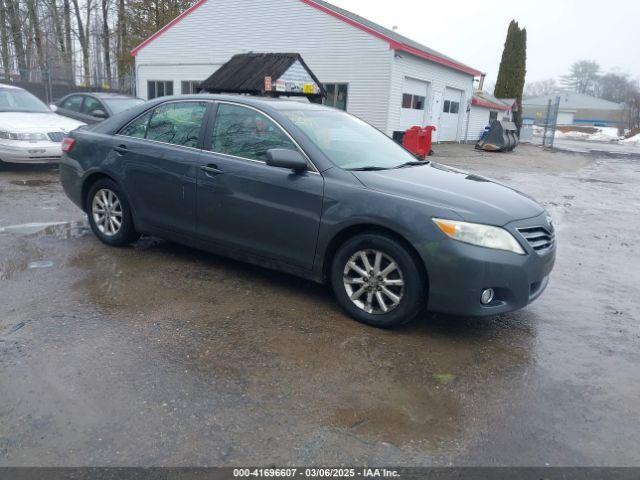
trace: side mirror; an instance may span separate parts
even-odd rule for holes
[[[50,111],[56,112],[58,109],[57,105],[53,104],[50,104],[49,107],[52,110]]]
[[[107,114],[104,110],[100,109],[95,109],[91,114],[93,117],[105,119],[109,116]]]
[[[267,150],[266,154],[267,158],[266,165],[282,168],[290,169],[298,172],[306,170],[308,165],[306,160],[300,152],[293,150],[276,148]]]

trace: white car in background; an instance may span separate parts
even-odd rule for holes
[[[0,163],[52,163],[59,162],[61,155],[61,141],[67,133],[85,124],[53,113],[50,108],[36,97],[24,89],[0,83]]]

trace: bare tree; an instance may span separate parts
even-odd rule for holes
[[[11,70],[10,66],[11,60],[9,49],[9,29],[7,23],[7,17],[5,5],[5,0],[0,0],[0,56],[2,60],[2,65],[5,79],[9,79]]]
[[[578,93],[588,94],[593,95],[597,93],[597,89],[600,69],[599,65],[596,61],[582,60],[572,64],[570,68],[570,73],[562,77],[562,84]]]
[[[27,58],[22,33],[22,18],[18,0],[4,0],[5,2],[7,18],[11,35],[18,68],[20,74],[20,78],[24,80],[27,79]]]
[[[109,0],[101,0],[102,22],[102,38],[104,62],[104,68],[106,72],[107,82],[110,89],[112,86],[112,75],[111,70],[110,47],[109,11]]]
[[[46,68],[46,65],[44,55],[41,26],[40,25],[40,17],[38,11],[38,5],[36,4],[36,0],[26,0],[27,12],[30,23],[34,34],[33,38],[35,45],[38,67],[42,73]]]
[[[524,96],[528,97],[532,97],[543,96],[551,94],[558,90],[558,86],[555,79],[551,78],[549,79],[543,80],[527,83],[524,90]]]
[[[87,86],[90,85],[91,80],[90,73],[90,44],[89,33],[91,9],[92,5],[91,0],[87,0],[85,7],[86,9],[86,20],[83,22],[81,9],[77,0],[72,0],[75,13],[77,28],[77,34],[80,44],[82,52],[83,72],[84,81]]]

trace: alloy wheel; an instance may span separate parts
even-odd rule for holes
[[[372,314],[384,314],[388,313],[397,307],[403,298],[405,285],[403,275],[398,263],[388,255],[378,250],[366,249],[354,253],[346,263],[343,273],[343,281],[345,290],[348,296],[355,305],[366,312]]]
[[[92,213],[95,224],[99,231],[106,236],[111,237],[117,234],[121,229],[123,218],[123,212],[121,203],[118,197],[112,190],[104,188],[97,191],[93,198],[92,205]]]

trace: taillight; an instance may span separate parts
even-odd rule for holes
[[[61,148],[64,153],[70,153],[74,146],[76,142],[77,141],[73,138],[69,137],[65,137],[62,141]]]

